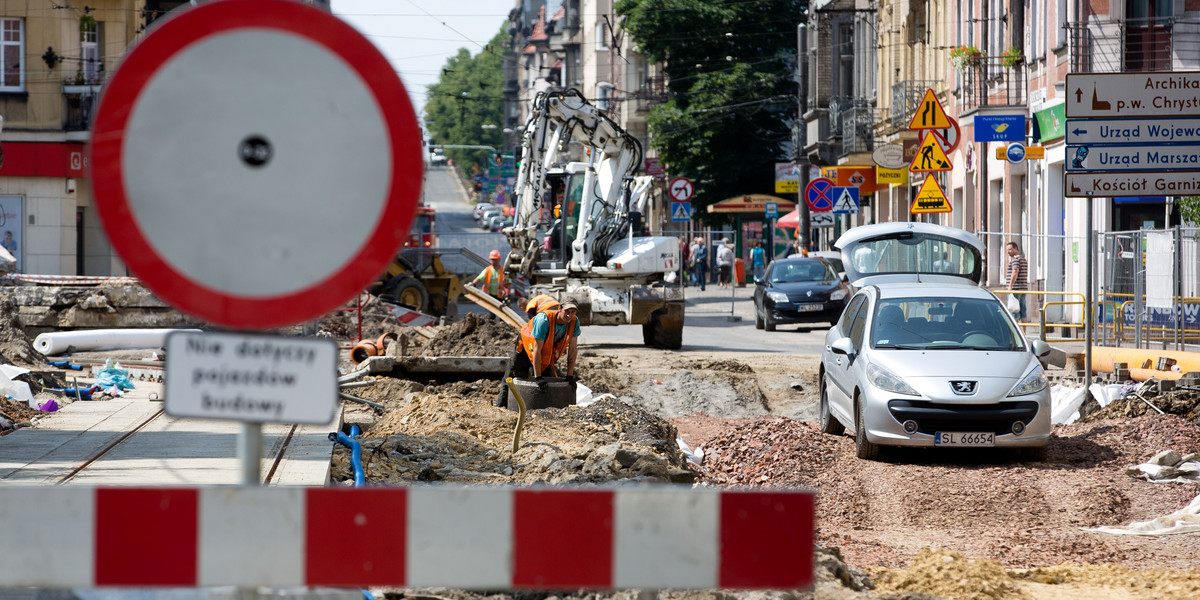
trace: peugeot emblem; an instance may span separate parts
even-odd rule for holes
[[[807,293],[807,296],[811,297],[813,294],[814,293],[810,290],[809,290],[805,293]]]
[[[950,384],[955,394],[964,395],[969,395],[974,393],[976,389],[977,383],[976,381],[951,381]]]

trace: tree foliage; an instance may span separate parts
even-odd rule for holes
[[[1179,208],[1181,220],[1184,224],[1195,225],[1200,225],[1200,196],[1186,196],[1173,199]]]
[[[424,123],[434,145],[485,145],[499,149],[503,140],[502,121],[502,49],[507,37],[505,23],[487,46],[474,56],[465,48],[461,48],[456,55],[447,60],[438,82],[430,86],[426,93]],[[464,174],[468,173],[473,165],[483,165],[490,154],[485,150],[445,149],[444,154],[453,161]]]
[[[689,177],[697,185],[693,200],[700,208],[731,197],[753,193],[774,193],[774,163],[792,159],[791,128],[797,117],[798,89],[796,71],[797,25],[805,19],[808,0],[619,0],[615,7],[633,41],[648,60],[665,63],[670,99],[652,108],[647,118],[652,144],[672,174]]]

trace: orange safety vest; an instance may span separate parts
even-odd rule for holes
[[[556,343],[553,340],[555,334],[556,322],[559,313],[558,309],[548,309],[544,311],[549,323],[549,331],[548,335],[552,345],[552,351],[546,352],[544,348],[541,358],[541,368],[543,372],[561,357],[573,336],[575,323],[573,318],[568,324],[566,332],[562,339]],[[532,362],[537,344],[543,341],[533,336],[533,320],[531,319],[522,328],[520,332],[522,347]]]
[[[546,294],[540,294],[530,299],[526,305],[525,310],[526,314],[531,318],[538,313],[553,309],[557,310],[559,306],[559,302],[552,297]]]
[[[481,272],[480,277],[484,279],[485,290],[491,295],[495,297],[499,296],[500,289],[505,286],[504,269],[494,269],[490,265]],[[495,275],[495,280],[492,279]]]

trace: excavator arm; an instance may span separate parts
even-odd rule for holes
[[[512,248],[508,261],[507,269],[528,276],[532,274],[540,256],[544,209],[548,208],[544,194],[549,170],[560,164],[559,153],[569,143],[578,143],[588,150],[587,168],[584,173],[575,239],[571,247],[569,269],[574,272],[588,272],[594,264],[607,258],[606,246],[627,231],[630,180],[641,162],[641,144],[574,89],[552,89],[539,93],[535,99],[523,133],[521,164],[516,185],[517,213],[512,226],[504,231]],[[574,214],[563,214],[562,219],[575,218]]]

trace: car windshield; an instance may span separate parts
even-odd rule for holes
[[[937,350],[942,349],[959,349],[1013,351],[1025,350],[1021,335],[1012,323],[1000,302],[994,299],[921,297],[888,299],[878,301],[871,329],[871,345],[876,348]]]
[[[837,277],[831,267],[824,263],[812,260],[793,262],[779,262],[774,265],[769,280],[773,283],[821,282],[830,282]]]

